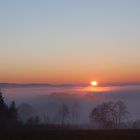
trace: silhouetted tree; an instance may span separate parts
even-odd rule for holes
[[[62,117],[61,120],[61,125],[63,126],[65,124],[65,120],[67,116],[68,116],[70,112],[69,113],[69,108],[66,104],[62,104],[60,111]]]
[[[37,116],[33,117],[30,117],[27,121],[27,125],[32,126],[41,124],[40,123],[40,118]]]
[[[44,113],[43,117],[44,121],[45,124],[50,123],[50,119],[47,113]]]
[[[73,104],[71,108],[71,114],[72,120],[72,124],[77,125],[78,123],[78,121],[80,116],[80,112],[79,114],[80,107],[78,103],[77,102],[73,103]]]
[[[31,125],[30,126],[34,125],[34,119],[35,118],[31,117],[27,120],[27,125]]]
[[[17,120],[18,118],[17,114],[17,110],[14,102],[13,101],[9,107],[8,107],[4,100],[4,99],[3,95],[0,89],[0,127],[6,127],[17,124]]]
[[[18,106],[18,115],[20,120],[24,123],[28,122],[26,121],[33,117],[37,115],[35,110],[30,104],[24,103]]]
[[[126,116],[128,113],[126,105],[122,101],[118,101],[116,102],[109,102],[103,103],[99,105],[93,109],[90,115],[91,120],[96,122],[102,126],[104,128],[119,128],[121,125],[122,121]]]
[[[9,116],[10,122],[11,124],[15,124],[18,123],[18,114],[15,102],[13,100],[9,107]]]
[[[8,117],[8,108],[4,100],[4,99],[1,89],[0,90],[0,127],[4,127],[6,125]]]
[[[126,116],[128,113],[126,105],[125,106],[124,102],[120,101],[118,101],[114,103],[113,106],[112,111],[113,123],[115,128],[119,128],[121,125],[122,121]]]

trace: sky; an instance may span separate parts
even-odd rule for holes
[[[140,0],[11,0],[0,0],[0,82],[29,83],[87,83],[93,80],[99,81],[99,83],[116,82],[140,82],[140,7]]]

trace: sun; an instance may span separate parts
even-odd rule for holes
[[[97,86],[98,85],[97,81],[92,81],[91,84],[93,86]]]

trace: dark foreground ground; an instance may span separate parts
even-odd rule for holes
[[[37,129],[25,129],[21,128],[23,129],[17,129],[1,130],[0,133],[0,140],[140,140],[140,130],[55,130]]]

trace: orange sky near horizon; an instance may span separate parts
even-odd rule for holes
[[[45,1],[27,1],[29,0],[20,1],[16,0],[12,1],[0,1],[0,15],[1,19],[0,26],[0,82],[13,83],[74,83],[78,84],[83,83],[89,83],[94,80],[98,81],[99,83],[118,82],[140,82],[140,14],[140,1],[133,1],[119,0],[115,1],[93,0],[95,1],[87,0],[79,1],[73,0],[67,1],[63,0]]]
[[[3,82],[10,83],[58,83],[56,84],[67,83],[78,84],[85,83],[89,83],[93,80],[95,80],[99,82],[100,83],[122,82],[140,82],[140,80],[139,71],[129,71],[130,69],[125,71],[125,70],[120,71],[117,69],[116,71],[111,69],[111,71],[100,70],[94,71],[96,70],[85,70],[81,68],[82,70],[75,69],[71,70],[58,70],[56,69],[51,71],[51,68],[50,71],[44,70],[38,70],[34,69],[34,70],[29,69],[28,71],[23,70],[23,71],[18,69],[14,71],[8,72],[10,71],[4,71],[0,73],[0,82],[3,83]]]

